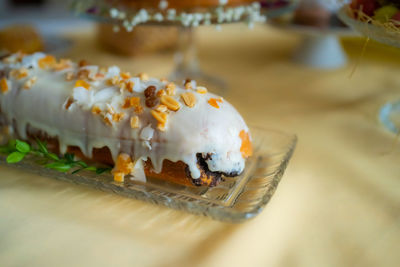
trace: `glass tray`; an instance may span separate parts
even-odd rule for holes
[[[133,181],[126,178],[124,183],[114,182],[111,173],[99,175],[89,171],[83,171],[76,174],[62,173],[48,169],[36,163],[38,159],[33,156],[27,157],[19,163],[10,165],[38,174],[60,180],[67,181],[128,197],[166,206],[196,214],[208,216],[217,220],[233,222],[242,222],[255,216],[261,212],[272,196],[276,189],[295,148],[297,140],[296,136],[273,130],[268,130],[252,126],[251,131],[253,139],[254,155],[247,161],[244,173],[236,178],[225,177],[225,181],[213,188],[201,187],[188,187],[159,180],[151,177],[147,177],[147,182]],[[0,164],[6,165],[5,156],[0,155]]]

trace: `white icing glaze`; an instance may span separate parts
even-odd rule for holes
[[[74,87],[76,80],[66,81],[65,76],[71,68],[61,71],[45,70],[38,67],[37,60],[46,55],[39,53],[23,58],[22,63],[10,58],[5,62],[0,63],[0,70],[18,69],[23,66],[30,67],[28,77],[20,79],[8,76],[9,91],[0,95],[0,110],[9,124],[16,121],[16,132],[25,140],[27,125],[58,138],[61,152],[65,153],[68,146],[78,146],[85,156],[91,157],[93,149],[107,146],[110,150],[114,161],[120,153],[127,153],[134,159],[151,159],[156,173],[161,171],[163,161],[167,159],[173,162],[181,161],[187,164],[193,178],[199,178],[200,172],[197,166],[196,154],[211,155],[206,161],[210,170],[223,173],[240,172],[244,169],[245,161],[240,152],[241,142],[239,134],[242,130],[249,132],[248,128],[239,113],[226,100],[219,104],[219,110],[208,103],[209,98],[219,98],[212,93],[200,94],[195,91],[196,83],[192,82],[193,89],[187,89],[177,85],[174,99],[180,103],[180,108],[177,112],[169,111],[165,132],[157,129],[157,122],[150,114],[151,109],[145,106],[145,98],[143,92],[149,86],[155,86],[157,90],[164,89],[167,82],[151,78],[145,81],[141,80],[137,77],[130,78],[135,84],[132,93],[117,86],[109,86],[106,79],[89,82],[91,86],[90,90],[80,87]],[[127,109],[122,108],[125,97],[140,96],[144,112],[137,115],[133,108]],[[196,97],[196,104],[193,108],[187,107],[180,97],[181,93],[192,92]],[[37,82],[28,90],[21,89],[24,82],[32,76],[37,76]],[[93,106],[99,107],[103,115],[112,121],[112,125],[106,124],[101,116],[92,113]],[[105,74],[108,79],[120,74],[119,67],[111,67]],[[135,115],[139,116],[140,128],[131,129],[130,118]],[[113,122],[110,112],[126,114],[120,122]],[[98,70],[97,66],[83,67],[79,69],[76,64],[72,64],[72,70],[76,73],[81,69]],[[73,99],[73,103],[66,109],[67,99]],[[142,165],[136,161],[136,169]]]

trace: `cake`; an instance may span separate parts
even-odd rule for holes
[[[176,48],[178,41],[178,28],[173,26],[155,26],[151,25],[141,26],[137,26],[130,32],[121,29],[117,31],[114,30],[114,25],[106,23],[100,23],[97,28],[97,37],[100,44],[110,52],[112,53],[131,56],[136,56],[149,53],[171,49]]]
[[[306,0],[301,3],[295,12],[293,20],[294,23],[300,25],[318,27],[328,27],[330,24],[332,16],[332,12],[325,7],[325,6],[321,4],[319,0]]]
[[[207,8],[216,7],[221,5],[228,6],[236,6],[245,5],[253,3],[258,1],[250,0],[194,0],[190,1],[174,0],[143,0],[125,0],[115,1],[111,0],[111,2],[117,3],[127,7],[136,8],[158,8],[163,9],[167,8],[182,9]]]
[[[52,56],[41,53],[26,55],[16,53],[1,60],[0,67],[0,123],[19,139],[30,142],[35,139],[46,140],[53,152],[63,154],[67,152],[72,153],[84,160],[107,164],[113,167],[114,181],[123,183],[126,176],[141,177],[149,176],[184,185],[216,186],[224,176],[236,176],[243,172],[246,158],[252,155],[252,147],[249,129],[236,109],[224,99],[211,93],[204,87],[197,85],[195,81],[187,80],[180,84],[176,84],[165,79],[154,79],[143,73],[134,76],[115,67],[101,68],[95,65],[89,65],[84,61],[75,63],[67,59],[58,60]]]
[[[0,52],[5,51],[10,53],[14,53],[19,51],[27,53],[31,53],[41,51],[43,50],[44,46],[42,38],[38,32],[35,28],[29,25],[20,24],[18,25],[11,25],[4,28],[0,30]]]

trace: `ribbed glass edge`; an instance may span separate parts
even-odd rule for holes
[[[251,182],[252,177],[246,178],[246,183],[240,188],[240,192],[236,195],[236,199],[231,206],[225,206],[212,203],[206,199],[196,199],[189,196],[185,196],[175,193],[168,188],[163,189],[147,186],[145,184],[132,187],[113,182],[109,175],[104,174],[100,175],[86,171],[77,174],[61,173],[44,167],[36,163],[37,158],[28,158],[12,166],[34,173],[59,180],[66,181],[100,190],[117,194],[126,197],[145,201],[150,203],[162,205],[175,209],[187,211],[194,214],[208,216],[216,220],[235,223],[239,223],[254,217],[261,212],[274,193],[281,179],[292,156],[297,143],[297,137],[294,135],[290,135],[277,131],[251,127],[251,131],[256,133],[256,138],[261,138],[260,133],[274,135],[274,137],[285,138],[285,145],[282,147],[278,147],[279,153],[264,154],[262,153],[253,155],[258,158],[254,172],[257,168],[264,169],[266,166],[264,161],[273,158],[273,162],[268,163],[268,174],[264,173],[256,179],[265,179],[266,181],[261,191],[261,195],[251,199],[251,204],[246,204],[246,210],[241,210],[237,200],[240,199],[241,194],[249,193],[246,186]],[[9,166],[5,160],[6,156],[0,155],[0,164]],[[254,140],[254,144],[260,141],[260,140]],[[261,140],[260,147],[264,146]]]

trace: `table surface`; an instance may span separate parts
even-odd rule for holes
[[[353,76],[349,77],[361,50],[363,39],[347,39],[342,42],[351,59],[348,67],[332,71],[317,70],[298,65],[291,61],[291,55],[301,40],[301,36],[262,26],[250,31],[241,25],[226,26],[221,33],[210,27],[198,30],[199,54],[203,68],[227,80],[231,89],[223,96],[238,108],[248,122],[297,134],[299,138],[297,150],[273,198],[259,216],[243,224],[228,224],[150,204],[27,173],[10,167],[0,166],[0,266],[7,266],[155,266],[398,266],[400,237],[400,141],[392,134],[384,130],[377,119],[377,113],[382,103],[400,96],[400,50],[370,43]],[[155,76],[164,76],[172,70],[172,54],[140,56],[134,60],[106,53],[96,43],[93,31],[88,30],[69,34],[76,44],[65,56],[104,65],[116,64],[133,73],[143,71]]]

